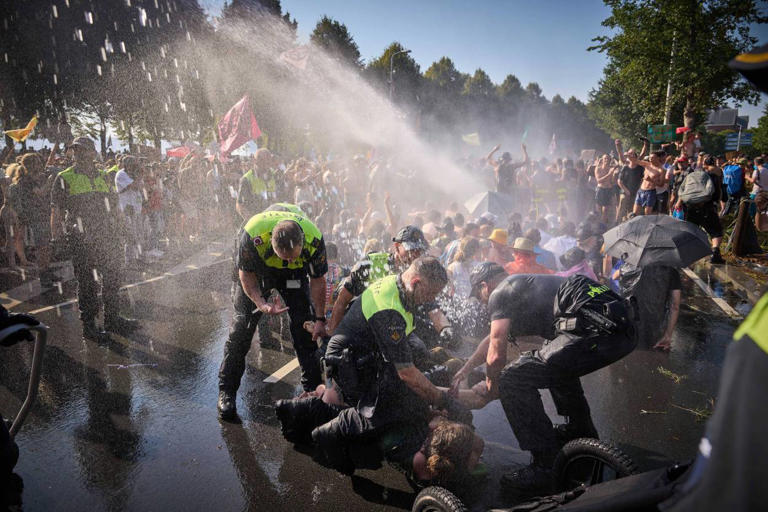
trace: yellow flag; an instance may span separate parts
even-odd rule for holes
[[[37,118],[35,115],[29,122],[25,128],[5,131],[3,132],[17,142],[22,142],[28,137],[35,127],[37,123]]]
[[[469,145],[475,146],[479,146],[480,145],[479,134],[475,132],[476,133],[472,133],[468,134],[462,136],[462,140]]]

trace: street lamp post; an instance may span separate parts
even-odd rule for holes
[[[392,53],[390,57],[390,63],[389,86],[390,84],[389,91],[389,96],[391,102],[392,100],[394,91],[393,70],[393,60],[396,55],[402,54],[406,54],[411,53],[411,50],[403,50],[396,52]]]

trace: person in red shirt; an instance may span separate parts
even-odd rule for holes
[[[512,250],[514,257],[514,261],[508,263],[503,267],[508,274],[553,274],[553,271],[542,265],[536,262],[536,255],[534,251],[535,244],[532,240],[518,236],[515,241]]]

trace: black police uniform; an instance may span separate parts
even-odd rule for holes
[[[394,255],[390,253],[372,253],[355,263],[347,277],[342,281],[342,285],[351,295],[358,297],[366,290],[371,283],[385,276],[399,271]],[[415,307],[414,316],[414,328],[417,335],[409,337],[409,342],[413,344],[411,348],[415,365],[422,370],[431,366],[426,340],[433,341],[437,334],[428,313],[440,308],[435,300]]]
[[[510,319],[510,336],[537,335],[547,339],[540,349],[524,353],[515,361],[506,366],[500,375],[499,392],[502,405],[521,448],[533,452],[535,463],[550,464],[559,447],[555,432],[542,404],[538,389],[549,389],[559,414],[568,418],[568,433],[576,437],[596,437],[597,433],[591,419],[590,412],[579,378],[616,361],[632,351],[636,344],[632,322],[628,317],[628,309],[622,299],[608,288],[580,275],[567,278],[549,275],[513,275],[504,280],[492,293],[489,302],[491,320]]]
[[[308,277],[319,278],[324,276],[328,268],[324,241],[321,237],[314,240],[313,252],[310,257],[306,240],[302,256],[305,264],[300,268],[277,268],[267,265],[257,249],[264,244],[270,244],[269,235],[252,237],[245,228],[241,230],[237,253],[235,268],[258,275],[263,296],[266,300],[273,288],[278,291],[289,309],[290,329],[294,346],[301,368],[301,383],[305,390],[313,390],[323,381],[316,343],[312,341],[312,335],[303,328],[304,322],[314,318],[311,307]],[[262,313],[245,293],[240,282],[237,278],[233,285],[234,316],[219,373],[219,390],[236,394],[245,368],[245,359]],[[294,214],[281,212],[266,212],[287,218]],[[266,247],[265,255],[269,257],[275,255],[271,247]]]
[[[118,294],[121,282],[122,252],[122,223],[119,217],[117,195],[107,173],[96,170],[89,174],[72,167],[57,174],[51,192],[51,204],[64,212],[64,228],[67,254],[71,257],[78,286],[78,302],[81,320],[86,324],[93,324],[100,307],[96,277],[97,273],[101,278],[105,325],[120,322]]]
[[[399,276],[389,276],[374,283],[361,298],[352,305],[329,342],[325,357],[329,373],[339,386],[345,402],[354,406],[341,411],[337,417],[314,430],[311,437],[332,465],[343,471],[351,465],[345,451],[350,442],[372,436],[393,424],[425,421],[429,414],[429,405],[405,384],[398,375],[398,369],[414,366],[409,338],[413,336],[413,313],[415,308],[404,300],[402,282]],[[366,296],[377,293],[381,287],[390,289],[390,299],[372,307]]]

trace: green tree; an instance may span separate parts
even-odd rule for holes
[[[346,63],[355,68],[360,68],[362,65],[361,57],[359,49],[352,36],[345,25],[324,15],[323,17],[317,24],[310,37],[310,41],[317,46],[325,50],[332,56]]]
[[[390,57],[394,55],[393,61],[393,88],[394,92],[393,99],[398,102],[415,103],[420,92],[422,77],[419,66],[413,58],[407,53],[397,53],[406,50],[399,42],[392,42],[385,50],[381,56],[369,62],[366,71],[370,81],[381,90],[388,90],[389,86],[390,66]]]
[[[758,125],[753,131],[753,145],[755,149],[762,153],[768,153],[768,104],[763,111],[763,116],[758,121]]]
[[[591,100],[597,104],[593,112],[601,125],[615,135],[631,136],[639,124],[661,123],[665,115],[667,82],[672,84],[670,112],[686,126],[693,126],[706,111],[729,101],[757,103],[758,95],[747,83],[727,67],[727,63],[733,56],[753,47],[757,39],[749,35],[749,26],[754,23],[765,23],[768,18],[762,15],[755,0],[603,0],[611,9],[611,15],[601,23],[611,31],[611,35],[594,37],[596,44],[588,49],[605,53],[608,60],[599,88],[591,94]]]

